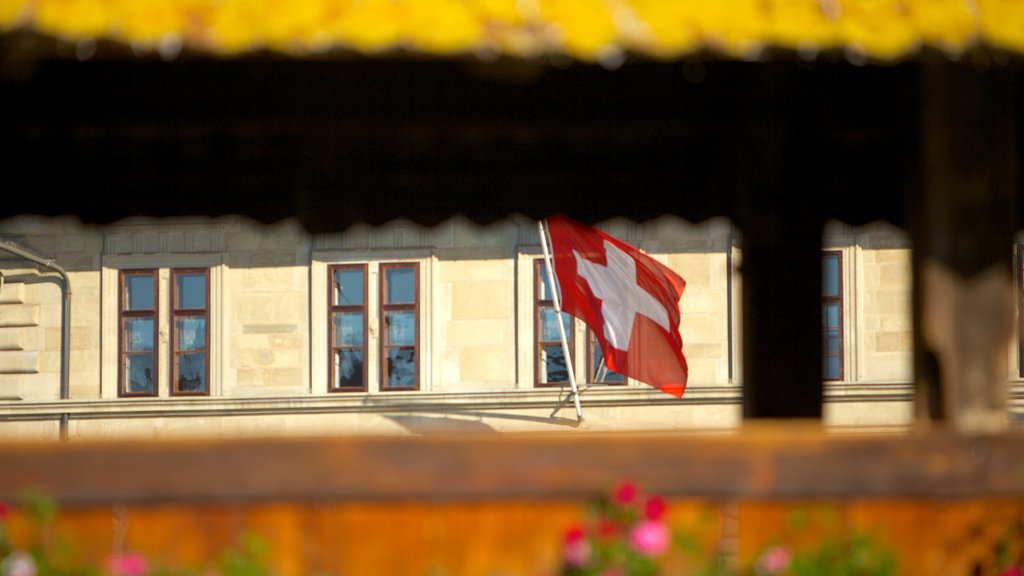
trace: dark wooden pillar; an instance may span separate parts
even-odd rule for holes
[[[1020,184],[1018,173],[1018,65],[989,62],[984,68],[972,63],[924,63],[920,90],[922,106],[921,139],[921,182],[907,206],[914,251],[914,277],[916,416],[919,422],[943,421],[962,431],[995,431],[1006,427],[1007,352],[1013,329],[1012,241],[1017,227]]]
[[[821,250],[820,244],[822,229],[814,219],[803,219],[786,211],[766,209],[759,220],[759,226],[748,227],[743,237],[743,319],[744,327],[743,418],[820,418],[822,414]]]
[[[817,143],[820,134],[811,93],[803,85],[803,72],[793,66],[763,66],[755,85],[747,87],[753,98],[746,106],[748,123],[740,137],[738,219],[742,235],[743,321],[743,418],[749,419],[800,418],[821,419],[822,413],[821,239],[823,226],[816,172],[821,164],[816,157]]]

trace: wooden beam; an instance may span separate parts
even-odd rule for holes
[[[624,480],[634,480],[654,492],[673,497],[737,499],[844,498],[950,498],[1024,496],[1024,437],[1021,433],[969,437],[938,430],[920,435],[839,435],[822,432],[818,426],[760,422],[723,435],[668,434],[476,435],[406,437],[37,443],[0,444],[0,502],[15,499],[27,488],[44,492],[65,505],[275,501],[375,501],[440,500],[457,501],[577,498],[601,492]]]

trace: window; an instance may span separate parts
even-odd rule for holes
[[[538,386],[560,386],[569,382],[567,365],[558,328],[553,298],[546,265],[543,259],[534,259],[534,311],[535,381]],[[567,344],[573,358],[576,379],[578,384],[599,384],[622,385],[627,382],[622,375],[607,369],[599,342],[593,332],[586,328],[582,321],[574,321],[573,317],[563,312],[561,318],[566,336]],[[576,348],[576,329],[580,330],[580,340],[586,341],[585,372],[581,372],[575,359],[578,352]]]
[[[328,324],[329,365],[327,391],[332,392],[368,392],[371,375],[379,381],[379,391],[419,390],[421,369],[420,268],[418,262],[391,262],[376,264],[336,264],[327,266],[329,283]],[[369,292],[371,274],[378,277],[376,294]],[[370,356],[371,344],[380,353],[376,359]],[[380,328],[372,333],[367,329],[371,324]]]
[[[842,380],[844,376],[843,367],[843,332],[842,255],[841,251],[828,251],[823,254],[822,267],[823,272],[822,293],[823,351],[823,379],[830,381]]]
[[[565,313],[556,314],[552,292],[546,265],[542,259],[536,259],[534,266],[534,317],[536,382],[538,386],[560,385],[569,382],[568,369],[557,322],[559,315],[565,331],[568,347],[571,352],[574,348],[573,327],[572,317]]]
[[[587,356],[587,376],[586,383],[593,384],[624,385],[626,382],[625,378],[619,373],[609,370],[605,363],[601,347],[593,331],[587,330],[588,351]]]
[[[161,316],[160,295],[161,275],[158,269],[121,270],[119,276],[118,321],[119,345],[118,395],[126,397],[137,396],[159,396],[161,392],[160,335],[163,320]],[[163,373],[170,383],[167,389],[171,395],[206,395],[210,393],[209,376],[210,345],[209,270],[205,269],[171,269],[169,282],[170,294],[169,316],[170,346],[166,356],[170,362],[169,372]]]
[[[365,391],[367,382],[366,369],[366,336],[367,314],[366,285],[367,269],[366,265],[338,265],[330,267],[329,275],[331,284],[330,317],[330,364],[329,391]]]
[[[205,395],[209,393],[209,280],[208,271],[204,269],[193,269],[189,270],[171,270],[173,332],[172,337],[172,393],[176,395]]]
[[[157,336],[158,286],[156,270],[122,271],[120,285],[120,371],[119,388],[121,396],[151,396],[157,394]]]
[[[414,390],[418,388],[418,265],[414,263],[381,264],[381,310],[379,316],[381,320],[382,377],[381,382],[381,390]]]

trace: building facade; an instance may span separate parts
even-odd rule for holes
[[[0,438],[117,438],[424,433],[458,431],[665,430],[721,431],[741,422],[741,234],[725,219],[693,224],[670,216],[644,223],[618,220],[601,223],[599,228],[649,253],[678,272],[688,283],[681,302],[681,330],[690,371],[687,392],[681,400],[606,370],[586,325],[566,318],[584,420],[577,421],[568,383],[535,220],[514,216],[485,226],[456,218],[429,229],[403,220],[376,227],[360,225],[335,234],[311,234],[292,221],[264,224],[242,218],[129,220],[107,225],[84,224],[75,218],[20,216],[0,222],[0,238],[66,269],[70,284],[70,321],[61,314],[62,284],[57,273],[8,252],[0,252]],[[821,375],[826,382],[825,424],[837,429],[856,431],[900,430],[912,421],[911,261],[908,238],[901,230],[881,223],[857,228],[832,223],[823,238],[823,343]],[[1013,375],[1018,375],[1016,345],[1008,353]],[[67,362],[66,399],[60,383],[62,363]]]

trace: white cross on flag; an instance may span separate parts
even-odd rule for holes
[[[603,351],[606,364],[611,370],[654,386],[680,398],[686,387],[688,371],[679,330],[679,301],[685,287],[685,280],[669,268],[631,246],[596,229],[557,215],[547,220],[555,272],[560,290],[563,311],[583,320],[594,333]]]

